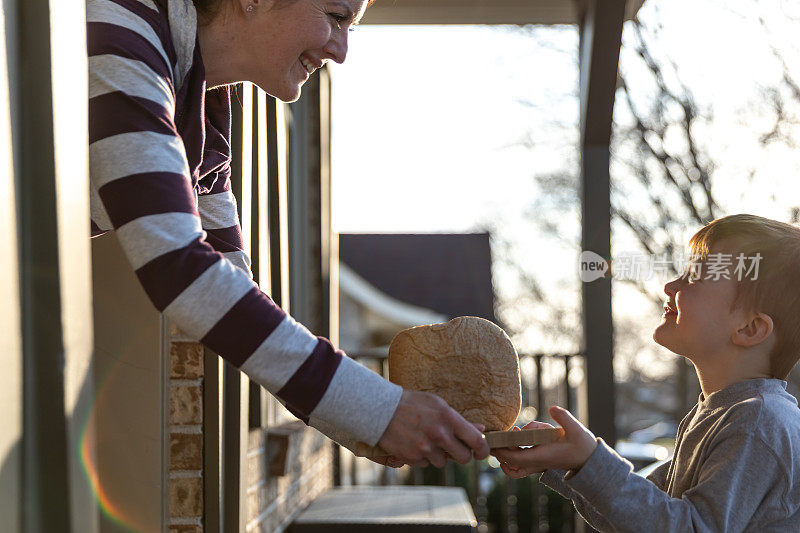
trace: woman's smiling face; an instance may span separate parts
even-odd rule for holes
[[[348,32],[360,19],[367,5],[367,0],[251,0],[252,10],[245,10],[248,23],[242,40],[248,47],[247,78],[273,96],[287,102],[295,101],[300,96],[301,88],[312,72],[331,60],[341,63],[346,59],[348,45]]]

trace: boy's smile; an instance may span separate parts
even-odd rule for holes
[[[732,306],[735,300],[737,283],[735,279],[708,278],[702,270],[703,263],[696,263],[686,274],[666,284],[664,290],[667,296],[661,323],[654,331],[653,338],[656,342],[676,353],[692,360],[722,351],[730,347],[730,337],[737,329],[737,324],[740,318]]]

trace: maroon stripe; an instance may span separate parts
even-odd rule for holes
[[[254,286],[225,314],[205,336],[201,341],[205,345],[237,367],[243,364],[285,318],[285,313],[278,307],[262,292]]]
[[[223,253],[239,251],[243,251],[244,247],[241,231],[239,225],[221,229],[206,229],[207,235],[207,241],[215,250]]]
[[[126,133],[145,131],[167,135],[178,136],[172,118],[167,110],[158,104],[147,99],[131,96],[121,92],[117,91],[90,98],[89,103],[89,144],[93,143],[111,136]]]
[[[229,166],[230,161],[230,157],[226,155],[226,163],[221,169],[217,170],[217,176],[210,189],[207,194],[217,194],[232,190],[230,180],[231,170]]]
[[[139,268],[136,273],[149,298],[158,310],[163,311],[182,292],[202,274],[216,262],[222,259],[220,255],[213,252],[207,244],[198,238],[185,247],[162,255]]]
[[[149,173],[132,175],[112,181],[101,187],[98,192],[114,227],[117,228],[133,220],[144,216],[175,212],[197,214],[191,185],[187,178],[180,174],[165,173]]]
[[[169,25],[165,14],[160,11],[155,11],[136,0],[109,0],[133,13],[142,19],[152,27],[159,39],[163,48],[164,48],[171,63],[175,65],[177,58],[170,34]]]
[[[98,226],[94,220],[90,220],[90,237],[92,238],[103,234],[108,230],[103,230]]]
[[[317,345],[311,354],[284,386],[277,392],[277,396],[286,402],[287,406],[291,406],[305,417],[309,417],[325,393],[342,359],[342,354],[334,349],[328,340],[318,337]]]
[[[89,22],[87,26],[87,51],[89,57],[101,55],[113,55],[143,62],[152,70],[171,84],[172,73],[170,68],[165,62],[164,58],[144,36],[130,29],[110,23],[98,22]]]

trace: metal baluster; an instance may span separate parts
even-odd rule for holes
[[[357,468],[358,458],[351,454],[350,469],[350,486],[357,486]]]
[[[500,520],[499,529],[500,533],[509,533],[509,517],[508,513],[509,483],[510,479],[508,476],[502,475],[502,493],[500,501]]]
[[[506,476],[504,476],[507,481],[506,485],[508,488],[506,499],[507,513],[506,517],[508,533],[518,533],[517,514],[517,505],[518,499],[516,495],[517,484],[516,480],[512,480]]]
[[[542,490],[541,486],[537,481],[532,492],[532,509],[535,510],[535,530],[539,532],[543,532],[549,531],[549,518],[547,512],[547,494]],[[544,394],[542,382],[542,376],[543,354],[536,354],[534,358],[535,364],[536,393],[537,403],[537,420],[542,420],[544,411]]]

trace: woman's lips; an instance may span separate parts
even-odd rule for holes
[[[673,316],[677,316],[677,311],[673,308],[667,304],[668,305],[664,305],[664,312],[662,316],[664,317]]]

